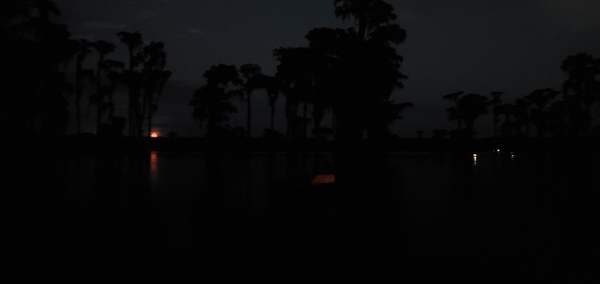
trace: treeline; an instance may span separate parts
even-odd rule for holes
[[[381,0],[333,0],[334,15],[350,22],[349,28],[314,28],[305,34],[308,44],[304,46],[275,48],[272,53],[278,63],[275,75],[264,74],[258,64],[249,63],[238,66],[218,64],[207,69],[203,75],[205,83],[195,90],[189,103],[199,124],[199,132],[203,137],[230,138],[249,137],[252,132],[253,95],[260,91],[266,95],[270,110],[270,127],[264,130],[262,137],[294,141],[311,139],[322,140],[357,141],[366,138],[374,141],[395,138],[389,127],[402,118],[402,111],[414,105],[410,102],[396,102],[390,99],[392,92],[403,87],[403,82],[407,77],[399,71],[403,59],[395,48],[406,40],[406,31],[394,22],[396,18],[393,6]],[[82,111],[88,102],[94,107],[96,136],[150,137],[158,99],[172,73],[166,69],[166,55],[163,42],[144,43],[141,33],[123,31],[115,34],[115,39],[127,51],[125,61],[109,58],[118,47],[109,41],[72,38],[67,26],[53,22],[51,17],[61,14],[57,6],[50,0],[11,0],[2,2],[0,38],[5,52],[1,52],[6,71],[0,77],[0,129],[5,135],[20,136],[35,134],[46,136],[66,136],[69,123],[74,123],[76,134],[82,134]],[[456,123],[455,129],[434,129],[431,138],[473,138],[476,133],[474,123],[487,113],[493,115],[493,137],[580,137],[599,136],[599,128],[594,123],[600,98],[600,60],[588,54],[582,53],[566,57],[561,66],[567,77],[561,90],[542,88],[512,102],[503,102],[504,92],[496,91],[487,96],[460,91],[442,96],[452,105],[446,110],[449,120]],[[233,99],[242,99],[245,104],[246,127],[231,127],[228,116],[237,111]],[[114,95],[126,92],[126,113],[118,113]],[[286,122],[284,134],[275,129],[276,113],[282,112]],[[284,110],[277,110],[279,100],[284,100]]]
[[[252,92],[265,88],[271,110],[271,127],[264,132],[267,137],[286,137],[293,140],[308,138],[309,123],[312,127],[311,137],[324,138],[335,136],[341,139],[360,139],[366,132],[369,138],[391,136],[388,126],[400,117],[401,110],[413,105],[409,103],[396,104],[389,99],[393,89],[402,87],[401,80],[406,77],[398,71],[402,60],[394,47],[405,40],[405,31],[393,22],[396,18],[392,5],[380,0],[353,1],[334,0],[335,15],[353,22],[354,26],[347,29],[315,28],[306,35],[310,45],[303,47],[278,47],[272,52],[279,62],[275,76],[264,75],[257,64],[246,64],[239,67],[221,64],[212,67],[204,73],[206,84],[195,91],[191,103],[194,117],[198,119],[207,137],[249,136],[252,125]],[[77,135],[82,134],[83,121],[82,112],[88,102],[95,108],[96,136],[118,136],[139,137],[151,134],[153,114],[158,109],[157,100],[172,72],[166,70],[166,53],[162,42],[144,43],[139,32],[120,32],[115,35],[127,52],[128,58],[119,61],[109,57],[118,47],[109,41],[101,40],[73,39],[67,26],[53,21],[52,17],[61,15],[54,2],[47,0],[11,0],[2,2],[2,26],[0,34],[7,52],[3,52],[6,69],[11,71],[1,76],[2,95],[0,129],[11,136],[38,134],[45,136],[66,136],[69,124],[73,123]],[[232,128],[227,122],[228,115],[236,111],[230,100],[234,96],[242,97],[247,105],[247,127]],[[285,115],[287,126],[285,135],[275,132],[275,105],[280,96],[285,96]],[[121,91],[127,93],[127,105],[118,108],[127,110],[125,115],[118,113],[114,96]],[[331,112],[332,122],[326,127],[323,120],[327,112]]]
[[[95,106],[96,135],[105,136],[123,136],[124,127],[128,126],[128,137],[141,137],[146,127],[148,136],[152,125],[152,117],[157,108],[156,100],[161,95],[164,85],[171,75],[170,71],[166,70],[166,53],[162,42],[150,42],[145,45],[139,32],[120,32],[114,35],[128,50],[128,63],[106,57],[115,51],[116,45],[105,40],[90,41],[86,39],[73,39],[66,25],[53,22],[50,17],[60,15],[60,11],[54,2],[46,0],[9,0],[2,3],[0,36],[5,50],[2,54],[6,72],[1,75],[0,89],[3,93],[0,105],[0,129],[5,135],[18,136],[35,134],[45,136],[66,136],[68,124],[74,120],[76,134],[82,134],[82,110],[84,102],[88,102]],[[113,97],[118,88],[127,89],[127,116],[122,116],[115,113],[116,106]],[[75,114],[69,111],[70,100],[74,104]],[[89,64],[96,68],[86,68]]]
[[[239,66],[220,64],[209,68],[204,74],[207,83],[196,90],[190,103],[206,137],[248,137],[251,129],[251,94],[259,88],[266,92],[271,111],[270,128],[264,131],[263,137],[293,140],[302,140],[310,137],[318,139],[359,140],[365,136],[371,139],[384,139],[392,136],[389,126],[400,117],[402,110],[413,105],[409,102],[397,103],[389,99],[393,90],[403,87],[402,80],[407,77],[399,71],[402,60],[395,47],[405,41],[406,31],[393,21],[397,18],[393,6],[381,0],[352,1],[348,0],[334,0],[334,11],[336,16],[355,24],[347,29],[315,28],[307,33],[308,46],[298,47],[281,47],[273,50],[273,55],[278,62],[276,74],[272,76],[263,74],[260,66],[256,64],[246,64]],[[228,123],[228,116],[237,111],[230,100],[241,96],[247,104],[247,127],[231,127]],[[284,96],[286,127],[285,133],[280,133],[274,129],[275,105],[280,95]],[[322,121],[328,112],[332,118],[331,122]]]
[[[560,91],[549,88],[542,88],[534,90],[529,94],[515,99],[513,103],[504,103],[502,97],[504,93],[499,91],[491,92],[489,97],[477,94],[460,91],[443,96],[443,99],[450,101],[452,106],[447,109],[448,119],[457,123],[457,127],[449,131],[441,129],[433,130],[433,138],[472,138],[475,134],[474,123],[476,119],[491,112],[493,119],[493,137],[552,137],[556,138],[569,137],[600,137],[600,126],[594,124],[594,116],[598,117],[598,106],[600,102],[600,60],[587,53],[580,53],[566,57],[562,62],[560,66],[567,76]]]

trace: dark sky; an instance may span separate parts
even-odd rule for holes
[[[395,92],[392,98],[397,102],[411,101],[415,107],[404,112],[404,120],[397,123],[392,130],[402,137],[414,137],[417,130],[422,130],[429,137],[432,129],[454,127],[448,122],[445,109],[450,105],[441,96],[458,91],[488,95],[493,91],[505,91],[504,102],[512,102],[536,89],[549,87],[558,90],[566,77],[559,67],[564,58],[582,52],[600,56],[600,22],[596,19],[600,10],[600,0],[492,0],[486,1],[452,0],[387,0],[393,5],[398,16],[397,23],[407,31],[407,40],[397,48],[405,60],[400,70],[408,76],[404,88]],[[348,27],[353,23],[335,18],[333,0],[54,0],[63,14],[54,20],[68,25],[74,38],[85,38],[89,40],[106,40],[117,45],[118,51],[108,56],[113,59],[126,61],[124,45],[120,43],[116,33],[122,31],[139,31],[146,42],[163,41],[167,55],[167,69],[172,71],[173,75],[160,101],[156,119],[156,128],[163,133],[173,131],[183,137],[199,135],[198,124],[191,118],[192,108],[188,104],[192,97],[192,91],[203,84],[202,72],[217,64],[259,63],[266,75],[274,75],[277,62],[273,59],[272,50],[279,47],[307,46],[305,36],[309,30],[319,27]],[[254,116],[253,136],[259,136],[268,124],[268,106],[265,95],[257,92],[254,98]],[[491,132],[491,115],[479,120],[479,137],[489,136]],[[231,118],[231,125],[245,126],[245,110],[239,101],[239,113]],[[277,128],[284,132],[284,119],[280,110],[277,117]],[[87,131],[94,132],[91,122]],[[89,122],[93,121],[93,115],[90,111]]]

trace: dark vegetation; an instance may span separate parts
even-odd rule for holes
[[[153,42],[143,45],[142,36],[139,32],[120,32],[115,35],[128,50],[129,57],[127,63],[106,57],[117,48],[115,44],[102,40],[92,42],[85,39],[73,39],[66,25],[58,24],[52,21],[52,16],[60,16],[60,10],[51,0],[13,0],[3,1],[0,36],[5,50],[3,59],[7,72],[1,77],[2,91],[0,130],[7,136],[45,138],[62,137],[67,136],[67,127],[69,123],[76,123],[75,135],[81,135],[83,101],[95,106],[96,136],[122,136],[126,127],[129,132],[127,137],[142,137],[144,127],[151,128],[153,114],[157,108],[157,98],[161,95],[164,85],[171,75],[170,71],[166,70],[166,53],[162,42]],[[126,89],[128,96],[127,117],[116,116],[113,95],[121,88]],[[94,61],[95,69],[85,68],[85,62]],[[75,105],[75,113],[70,113],[68,106],[71,102]]]
[[[334,15],[353,24],[348,28],[314,28],[306,34],[307,46],[274,48],[273,55],[279,63],[275,75],[265,75],[259,65],[250,63],[239,66],[220,64],[208,68],[204,73],[205,84],[195,90],[189,103],[194,118],[198,121],[200,138],[176,138],[176,133],[170,133],[168,138],[152,141],[137,138],[150,137],[154,114],[158,109],[158,99],[171,74],[166,68],[166,54],[163,42],[144,43],[139,32],[120,31],[114,38],[129,52],[125,61],[110,59],[118,45],[105,40],[93,41],[71,38],[68,27],[51,20],[61,12],[51,0],[12,0],[3,2],[2,7],[0,36],[4,45],[3,60],[6,72],[0,79],[3,94],[0,103],[0,130],[7,141],[55,141],[59,144],[95,141],[94,146],[104,148],[141,141],[153,149],[184,145],[184,149],[202,150],[207,145],[230,145],[238,149],[265,150],[327,149],[335,146],[350,149],[370,145],[378,149],[401,150],[448,150],[464,148],[491,149],[506,145],[513,148],[542,149],[556,149],[578,145],[592,145],[600,135],[600,128],[595,120],[600,94],[600,60],[584,53],[567,56],[560,65],[566,76],[562,90],[540,88],[513,102],[506,102],[501,91],[490,92],[489,96],[461,91],[439,96],[450,103],[447,112],[448,120],[456,122],[455,129],[436,129],[429,135],[420,131],[417,139],[400,138],[389,130],[391,125],[402,118],[402,111],[413,106],[412,102],[396,102],[389,99],[394,89],[401,89],[407,77],[399,71],[403,59],[395,47],[405,41],[406,31],[393,21],[397,18],[392,5],[380,0],[358,1],[334,0]],[[271,111],[270,127],[259,138],[249,137],[252,129],[252,96],[266,93]],[[88,101],[95,109],[96,134],[82,133],[82,110]],[[232,127],[228,121],[229,115],[238,111],[232,101],[241,98],[246,104],[246,127]],[[475,122],[485,115],[493,116],[493,137],[476,139]],[[126,115],[116,113],[114,95],[125,91],[127,98]],[[285,134],[275,129],[275,113],[284,112],[286,123]],[[285,110],[276,110],[276,101],[285,98]],[[67,125],[75,123],[75,133],[67,133]],[[86,68],[84,63],[94,61],[95,68]],[[69,112],[69,104],[74,105],[75,113]]]

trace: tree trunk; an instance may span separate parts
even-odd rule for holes
[[[247,137],[250,138],[251,136],[251,93],[249,90],[247,93]]]

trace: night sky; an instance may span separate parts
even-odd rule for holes
[[[433,128],[450,129],[454,126],[448,121],[445,109],[450,106],[441,96],[458,91],[487,95],[494,91],[506,92],[502,101],[508,103],[537,89],[549,87],[559,91],[566,77],[559,65],[568,56],[583,52],[600,57],[600,21],[596,20],[600,9],[600,0],[514,0],[494,1],[442,0],[388,0],[395,8],[398,24],[407,31],[407,40],[397,48],[405,61],[400,69],[408,78],[403,89],[396,91],[392,97],[397,102],[411,101],[415,107],[404,112],[405,119],[397,122],[392,131],[402,137],[415,137],[417,129],[424,131],[424,136],[430,136]],[[139,0],[132,1],[111,0],[54,0],[63,14],[53,20],[68,25],[74,39],[103,40],[114,43],[118,49],[107,58],[126,61],[126,46],[120,43],[117,33],[121,31],[140,31],[145,42],[164,41],[167,57],[167,69],[174,72],[159,102],[155,125],[162,135],[172,131],[183,137],[200,136],[199,126],[192,118],[192,107],[188,105],[194,90],[204,83],[202,74],[213,65],[222,63],[239,66],[246,63],[259,64],[266,75],[274,75],[277,62],[273,59],[272,50],[281,47],[300,47],[309,44],[304,37],[311,29],[319,27],[350,27],[353,22],[335,18],[333,0]],[[268,127],[268,106],[265,94],[257,91],[253,96],[254,101],[252,136],[262,136],[262,129]],[[478,120],[479,131],[477,137],[491,136],[491,114]],[[245,126],[245,109],[239,100],[238,115],[232,116],[230,121],[233,126]],[[279,107],[276,128],[284,133],[283,109]],[[92,111],[85,117],[90,123],[83,131],[94,132]],[[126,104],[123,100],[120,111],[124,114]],[[92,64],[97,58],[92,55],[87,63]],[[284,98],[280,96],[279,103],[283,104]]]

